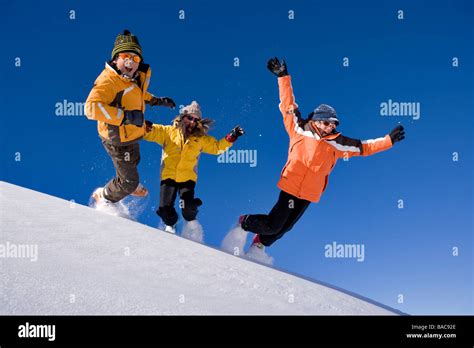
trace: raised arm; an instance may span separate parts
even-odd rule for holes
[[[298,109],[298,105],[296,104],[291,83],[291,77],[288,73],[286,64],[284,60],[280,63],[276,57],[268,61],[267,66],[268,70],[269,70],[278,77],[279,94],[280,100],[279,108],[282,114],[286,131],[287,131],[290,137],[297,133],[298,125],[300,118],[300,113]]]

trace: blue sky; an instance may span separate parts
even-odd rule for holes
[[[219,138],[238,123],[247,131],[234,148],[257,150],[257,165],[218,163],[215,156],[201,155],[197,195],[205,202],[198,217],[205,229],[206,243],[217,247],[241,213],[268,213],[279,195],[276,185],[287,155],[288,141],[278,109],[277,79],[265,69],[268,57],[286,57],[298,105],[305,115],[322,102],[335,106],[341,121],[339,130],[347,136],[363,139],[382,137],[400,122],[406,128],[407,138],[389,151],[370,157],[339,161],[329,179],[329,185],[319,204],[312,204],[296,227],[267,251],[276,259],[276,266],[342,287],[412,314],[473,314],[473,184],[472,117],[474,109],[472,1],[389,1],[384,3],[341,1],[243,1],[228,3],[213,1],[139,1],[89,2],[79,1],[44,3],[19,1],[2,3],[5,50],[1,58],[3,78],[1,144],[1,180],[85,204],[94,188],[103,185],[114,175],[113,167],[98,138],[95,123],[82,116],[56,117],[55,104],[63,101],[84,102],[105,61],[109,59],[115,36],[126,27],[139,37],[146,61],[154,69],[149,90],[156,95],[173,97],[178,105],[198,100],[205,116],[217,120],[211,134]],[[160,146],[142,141],[140,175],[152,194],[141,203],[144,211],[137,220],[152,226],[159,225],[155,211],[159,193]],[[365,260],[324,258],[324,246],[333,242],[365,245]],[[380,103],[389,101],[421,103],[421,117],[417,120],[407,116],[380,116]],[[147,109],[146,119],[168,125],[177,111],[161,108]],[[397,10],[404,10],[404,20],[397,19]],[[179,10],[185,10],[185,20],[178,19]],[[459,58],[459,67],[452,67],[453,57]],[[344,56],[349,58],[349,67],[342,66]],[[75,20],[69,19],[69,10],[75,10]],[[290,9],[296,14],[292,21],[287,17]],[[397,209],[398,200],[403,199],[404,209]],[[21,58],[21,67],[14,66],[16,57]],[[240,67],[234,67],[234,58],[239,57]],[[453,256],[452,248],[459,248],[459,256]],[[453,152],[459,153],[459,161],[453,161]],[[15,161],[15,153],[21,153],[21,161]],[[405,302],[397,303],[401,293]]]

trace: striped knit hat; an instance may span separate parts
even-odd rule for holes
[[[114,59],[117,54],[123,52],[133,52],[140,56],[143,61],[142,49],[139,43],[138,38],[130,33],[130,31],[125,29],[122,34],[120,34],[116,37],[114,45],[112,52],[112,59]]]

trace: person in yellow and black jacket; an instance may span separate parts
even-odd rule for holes
[[[203,203],[200,199],[195,197],[195,188],[197,180],[197,170],[200,153],[219,155],[229,149],[239,136],[243,135],[244,131],[240,126],[236,126],[223,138],[219,140],[207,134],[214,121],[207,118],[202,118],[202,113],[198,103],[194,101],[189,105],[183,107],[180,113],[174,120],[172,125],[153,124],[146,120],[146,133],[144,140],[157,143],[163,147],[161,165],[160,201],[157,213],[163,220],[166,232],[175,233],[175,226],[178,220],[178,215],[174,207],[177,194],[179,194],[183,218],[187,221],[190,230],[200,228],[196,219],[198,208]]]
[[[85,104],[85,113],[88,119],[97,121],[99,135],[105,149],[112,160],[116,171],[116,177],[111,180],[103,187],[96,189],[92,196],[96,202],[117,202],[130,194],[137,196],[147,196],[147,190],[139,183],[139,175],[137,167],[140,160],[140,153],[139,142],[145,134],[144,113],[146,104],[153,106],[163,106],[174,108],[175,104],[171,98],[165,97],[156,97],[147,91],[151,75],[151,67],[143,62],[142,49],[136,36],[131,34],[128,30],[124,30],[122,34],[117,35],[113,48],[110,61],[105,64],[105,68],[96,80]]]

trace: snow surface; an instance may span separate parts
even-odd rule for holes
[[[114,216],[61,199],[0,181],[0,246],[36,245],[38,249],[37,259],[13,257],[11,253],[0,256],[0,314],[31,315],[49,314],[82,315],[148,314],[187,315],[343,315],[387,315],[400,313],[385,306],[361,299],[343,292],[221,251],[118,216]]]

